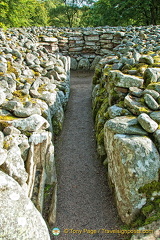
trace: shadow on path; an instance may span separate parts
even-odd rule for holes
[[[71,72],[71,93],[65,116],[64,126],[61,134],[56,141],[56,155],[58,178],[58,194],[57,221],[55,227],[58,227],[61,231],[60,235],[55,236],[51,239],[62,240],[117,240],[124,239],[123,235],[103,233],[103,230],[97,231],[100,229],[119,229],[122,224],[119,220],[112,196],[107,183],[106,176],[106,171],[97,157],[96,149],[96,145],[94,133],[94,127],[91,108],[91,85],[93,72]],[[88,230],[97,230],[95,234],[90,234]],[[82,230],[83,233],[78,232],[74,232],[74,230]],[[89,233],[84,233],[86,230]]]

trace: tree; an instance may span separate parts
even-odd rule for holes
[[[0,19],[1,25],[3,25],[9,27],[18,27],[36,25],[47,25],[48,22],[47,11],[45,10],[44,3],[36,0],[2,0],[0,4],[0,11],[1,15]]]
[[[99,26],[110,25],[115,26],[120,25],[124,26],[131,25],[152,25],[150,24],[156,25],[160,23],[160,5],[158,2],[159,0],[126,0],[98,0],[98,1],[94,3],[90,10],[91,11],[91,15],[92,17],[88,19],[90,23],[94,26]]]

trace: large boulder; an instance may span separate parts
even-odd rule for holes
[[[0,171],[0,214],[1,215],[0,222],[1,229],[0,234],[0,239],[9,240],[7,239],[14,240],[30,240],[32,239],[37,240],[42,239],[46,240],[50,240],[50,239],[47,227],[41,215],[35,207],[31,201],[25,194],[23,190],[15,180],[4,173],[4,172]]]
[[[160,165],[160,161],[159,154],[154,144],[151,139],[146,136],[131,135],[121,134],[114,134],[114,132],[108,129],[107,123],[105,124],[104,131],[104,138],[105,148],[107,153],[108,167],[108,175],[109,181],[111,185],[114,190],[115,198],[117,206],[118,211],[121,218],[124,223],[128,224],[133,221],[138,213],[142,207],[146,202],[146,197],[139,193],[139,188],[144,186],[144,185],[153,181],[158,181],[159,176],[158,173]]]

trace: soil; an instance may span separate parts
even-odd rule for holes
[[[128,238],[121,234],[111,233],[107,233],[107,230],[117,230],[121,229],[123,225],[118,216],[113,197],[107,182],[107,172],[97,155],[96,148],[96,144],[93,119],[92,120],[91,98],[92,78],[93,72],[76,71],[71,73],[71,92],[69,101],[65,115],[65,119],[63,129],[56,141],[56,159],[57,163],[58,187],[57,222],[49,228],[58,227],[61,231],[58,236],[51,235],[51,239],[58,240],[123,240]]]

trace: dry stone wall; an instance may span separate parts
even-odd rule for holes
[[[132,226],[137,227],[140,225],[146,225],[154,221],[158,221],[160,216],[159,208],[160,188],[159,176],[160,163],[159,126],[160,122],[159,118],[160,110],[160,91],[159,87],[160,81],[160,51],[159,30],[152,35],[153,32],[146,28],[146,32],[140,35],[131,36],[130,39],[124,39],[121,44],[114,49],[114,54],[103,58],[96,67],[93,81],[92,102],[97,141],[97,149],[100,156],[107,168],[108,172],[108,179],[112,190],[113,190],[119,214],[123,222],[127,224],[133,224]],[[160,235],[157,229],[154,234],[147,236],[142,239],[157,239]],[[132,239],[140,239],[140,236],[133,236]],[[142,42],[137,45],[135,43],[140,41],[140,37]],[[156,222],[153,224],[156,229]]]
[[[62,127],[64,116],[64,111],[69,97],[70,85],[70,58],[60,55],[48,52],[47,49],[37,43],[35,37],[27,32],[22,31],[22,29],[14,29],[0,32],[0,37],[1,41],[0,46],[0,216],[1,214],[0,223],[1,228],[0,235],[0,239],[27,239],[42,239],[49,240],[50,238],[47,227],[42,217],[44,201],[44,195],[46,186],[51,188],[53,193],[49,211],[48,222],[51,224],[55,222],[56,214],[57,181],[54,154],[54,135],[58,134]]]
[[[139,52],[143,51],[143,48],[148,49],[155,49],[160,46],[158,45],[159,39],[159,26],[139,27],[131,27],[133,26],[125,27],[113,27],[105,26],[107,27],[87,28],[78,28],[74,29],[64,28],[60,28],[60,29],[52,27],[40,28],[35,28],[27,29],[31,32],[36,33],[36,36],[39,36],[40,45],[41,44],[49,48],[50,50],[58,52],[71,57],[71,69],[89,69],[93,70],[98,62],[101,58],[108,55],[112,55],[115,50],[117,53],[117,45],[120,51],[120,52],[129,51],[133,47]]]
[[[130,51],[130,49],[135,48],[139,52],[154,49],[156,50],[159,46],[159,26],[137,27],[127,26],[129,27],[111,27],[109,26],[93,28],[58,28],[50,26],[51,27],[36,27],[22,28],[18,30],[21,34],[22,40],[27,33],[30,41],[35,41],[37,45],[42,45],[48,50],[53,53],[60,53],[64,56],[70,56],[71,60],[71,69],[75,70],[78,69],[89,69],[94,70],[96,65],[100,59],[108,55],[111,55],[115,52],[117,52],[117,46],[120,53],[124,53],[124,51]],[[14,39],[14,30],[12,36]],[[26,43],[27,45],[30,43]]]

